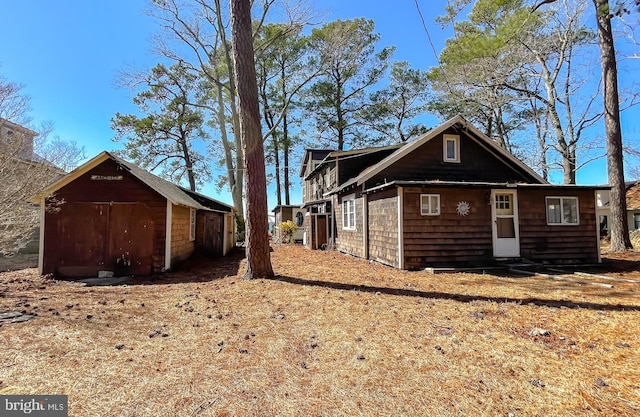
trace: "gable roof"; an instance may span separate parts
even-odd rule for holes
[[[224,203],[176,185],[144,170],[132,163],[118,157],[108,152],[104,151],[43,190],[37,195],[30,199],[34,202],[41,202],[45,198],[73,181],[107,160],[111,159],[127,170],[132,175],[163,197],[175,204],[197,209],[211,211],[222,211],[226,212],[233,211],[233,207]]]
[[[405,145],[378,163],[366,169],[355,178],[343,185],[352,184],[360,185],[385,169],[394,164],[404,157],[420,147],[427,142],[435,138],[451,127],[457,124],[461,126],[472,134],[468,136],[487,146],[501,157],[510,162],[543,185],[549,182],[545,180],[526,165],[511,154],[499,146],[490,138],[476,128],[460,115],[457,115],[441,124],[437,127],[432,129],[414,141]]]
[[[321,160],[325,158],[325,157],[334,150],[330,149],[318,149],[306,148],[304,154],[299,176],[303,177],[305,169],[309,161],[313,154],[320,155]]]

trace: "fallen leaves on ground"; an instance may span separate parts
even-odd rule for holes
[[[638,415],[640,411],[640,283],[614,281],[612,288],[486,271],[471,273],[432,274],[422,271],[406,272],[332,251],[313,251],[294,245],[275,245],[272,257],[276,278],[243,281],[244,261],[241,253],[215,260],[201,259],[182,271],[131,280],[127,286],[95,287],[38,276],[35,269],[0,273],[0,312],[17,311],[37,317],[22,323],[2,323],[0,330],[0,393],[69,394],[69,416],[253,416],[276,415],[292,416],[539,415]],[[595,274],[640,280],[638,251],[620,255],[606,254],[605,264],[590,271]]]

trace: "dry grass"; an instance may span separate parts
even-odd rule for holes
[[[244,264],[239,257],[204,262],[190,270],[116,287],[86,287],[79,284],[38,278],[34,269],[0,274],[0,311],[21,310],[38,313],[36,320],[0,326],[0,393],[69,394],[70,416],[338,416],[463,415],[514,416],[639,415],[640,403],[640,284],[612,281],[613,289],[530,277],[516,277],[468,273],[433,275],[422,272],[405,272],[333,252],[311,251],[295,246],[277,246],[271,256],[278,278],[246,282],[239,279]],[[640,281],[639,252],[627,252],[596,272]],[[534,328],[548,330],[550,335],[531,335]]]

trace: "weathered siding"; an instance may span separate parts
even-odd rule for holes
[[[77,233],[73,234],[74,242],[59,243],[68,239],[57,224],[65,215],[65,204],[60,205],[60,211],[56,213],[49,212],[45,214],[45,236],[43,260],[43,274],[56,273],[62,259],[69,258],[70,253],[63,253],[66,247],[72,248],[72,252],[77,253],[85,252],[90,259],[79,260],[73,265],[69,265],[72,259],[67,260],[66,265],[80,268],[85,267],[89,274],[99,270],[109,270],[114,268],[110,259],[101,259],[97,251],[107,251],[106,247],[95,241],[96,236],[91,236],[88,228],[92,225],[87,222],[87,229],[82,233],[82,221],[93,222],[97,220],[91,212],[95,208],[99,214],[100,205],[109,205],[113,203],[138,203],[149,210],[153,228],[152,239],[152,254],[149,262],[154,273],[164,269],[166,210],[166,200],[111,160],[107,160],[58,190],[54,197],[59,201],[63,200],[70,205],[86,204],[84,220],[75,219]],[[132,235],[134,247],[136,238],[141,238]],[[134,259],[132,265],[136,265],[138,261]]]
[[[363,206],[363,197],[356,195],[355,202],[355,230],[343,229],[342,206],[342,198],[338,198],[339,205],[338,203],[335,208],[336,230],[336,249],[342,252],[350,254],[359,257],[365,257],[363,238],[363,217],[364,213]]]
[[[368,235],[369,259],[393,266],[399,267],[398,248],[398,204],[397,189],[394,188],[368,196],[368,216],[369,222]]]
[[[460,134],[460,163],[443,162],[443,148],[442,135],[433,138],[391,166],[385,169],[367,181],[367,188],[391,179],[414,180],[420,181],[429,180],[454,181],[507,182],[520,181],[530,183],[533,179],[512,168],[507,163],[499,163],[496,156],[486,148],[464,134],[451,129],[444,134]]]
[[[534,190],[518,189],[521,256],[535,261],[555,263],[594,263],[598,261],[598,233],[595,215],[595,197],[593,190]],[[545,198],[550,196],[573,197],[578,197],[579,211],[579,225],[547,225]]]
[[[172,205],[172,212],[171,245],[171,260],[172,266],[175,261],[185,260],[195,251],[195,241],[190,241],[189,237],[190,225],[190,209],[182,206]]]
[[[405,269],[414,269],[430,266],[437,266],[484,263],[491,261],[493,249],[491,218],[491,206],[487,201],[488,189],[452,188],[423,188],[413,187],[403,189],[403,232]],[[440,194],[440,216],[422,216],[420,208],[420,194]],[[466,216],[460,216],[456,210],[458,203],[464,201],[470,204],[470,213]]]

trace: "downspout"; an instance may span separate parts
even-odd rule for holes
[[[398,220],[398,269],[404,269],[404,261],[403,228],[403,187],[397,187],[398,197],[398,206],[397,210]]]
[[[367,194],[364,194],[365,184],[362,185],[363,207],[363,255],[364,259],[369,259],[369,247],[368,242],[369,244],[368,233],[368,198]]]
[[[164,270],[167,271],[171,269],[171,245],[172,233],[171,229],[172,225],[172,205],[173,205],[171,201],[167,199],[166,217],[165,244],[165,261]]]
[[[39,247],[38,264],[39,274],[41,275],[43,274],[44,258],[45,221],[45,210],[46,198],[43,198],[40,204],[39,211],[40,222],[39,239]]]

